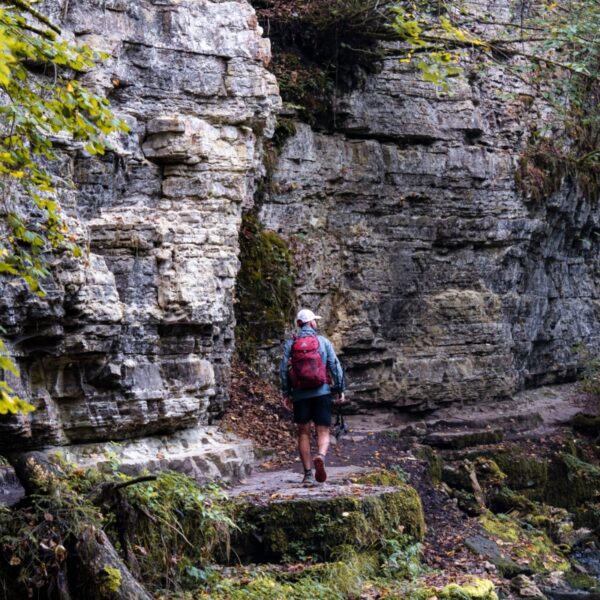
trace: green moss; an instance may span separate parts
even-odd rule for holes
[[[440,455],[436,450],[429,446],[424,446],[418,450],[417,456],[422,459],[427,461],[427,472],[434,486],[442,482],[442,471],[444,462]]]
[[[474,467],[480,483],[488,487],[501,485],[507,478],[507,476],[495,461],[489,458],[480,455],[474,462]]]
[[[238,500],[236,510],[239,530],[233,533],[231,543],[238,556],[256,561],[279,560],[283,557],[297,555],[299,548],[304,555],[329,559],[341,547],[349,544],[358,549],[372,548],[380,546],[383,539],[399,538],[407,534],[417,539],[422,539],[425,529],[422,507],[419,496],[413,488],[405,484],[398,484],[395,490],[361,497],[349,496],[324,499],[299,500],[271,503],[264,507]],[[261,539],[261,544],[256,545],[256,539]]]
[[[285,241],[277,233],[263,229],[254,211],[244,215],[240,231],[240,256],[241,266],[237,277],[236,290],[237,302],[235,306],[236,322],[236,342],[239,355],[248,362],[252,362],[258,346],[280,339],[286,328],[292,321],[295,302],[295,275],[296,271],[291,253]]]
[[[484,529],[496,539],[499,539],[506,542],[517,543],[520,538],[520,528],[516,522],[516,521],[504,515],[495,516],[490,513],[486,512],[480,519]]]
[[[276,128],[272,140],[275,147],[279,150],[281,150],[288,139],[296,134],[296,124],[293,119],[285,118],[278,119]]]
[[[454,489],[452,492],[452,496],[456,498],[458,507],[463,511],[472,516],[480,515],[485,509],[477,500],[473,493],[458,489]]]
[[[562,453],[553,457],[549,470],[549,475],[544,494],[545,500],[552,505],[569,509],[573,509],[586,502],[594,500],[600,487],[600,468],[581,460],[569,453]]]
[[[490,507],[494,512],[507,513],[516,510],[526,513],[535,510],[536,503],[521,494],[516,493],[508,487],[502,486],[491,500]]]
[[[102,568],[101,573],[102,577],[102,581],[101,585],[105,593],[109,592],[116,593],[120,590],[121,585],[122,581],[122,576],[121,571],[117,568],[107,565]]]
[[[514,448],[507,450],[493,453],[493,458],[506,477],[505,485],[516,491],[525,492],[533,499],[541,499],[548,479],[548,461],[537,456],[527,456],[518,448]]]
[[[130,544],[128,553],[124,547],[120,549],[125,555],[134,557],[144,582],[151,589],[179,585],[190,566],[203,566],[213,561],[213,556],[227,543],[229,532],[235,526],[226,513],[225,499],[222,490],[214,484],[200,486],[190,477],[179,473],[163,472],[155,481],[129,486],[124,489],[129,512],[128,522],[119,526],[126,526]],[[104,529],[113,539],[118,540],[120,530],[114,515],[110,515]]]
[[[362,474],[352,479],[353,482],[360,484],[379,486],[397,486],[406,483],[406,474],[397,470],[383,469],[379,469],[366,474]]]
[[[495,586],[491,581],[482,579],[475,579],[471,582],[463,585],[453,584],[447,585],[436,594],[439,600],[498,600],[495,590]]]
[[[205,595],[195,596],[201,598],[236,600],[280,600],[284,598],[291,600],[303,600],[314,597],[326,600],[343,600],[342,594],[332,589],[328,589],[317,581],[304,579],[294,584],[279,581],[276,577],[268,573],[258,573],[244,581],[232,579],[223,579],[209,592]]]
[[[315,599],[336,600],[348,600],[374,596],[390,598],[417,598],[411,591],[417,587],[409,580],[400,581],[393,577],[382,576],[381,564],[386,557],[375,552],[356,552],[353,548],[344,547],[337,553],[333,562],[300,565],[296,564],[292,569],[275,565],[239,567],[228,569],[227,575],[221,574],[211,576],[203,588],[194,591],[194,599],[206,598],[212,600],[262,600],[266,599],[289,600],[311,600]],[[182,596],[172,596],[178,600]],[[430,596],[418,596],[424,599]]]
[[[576,573],[572,571],[566,573],[565,578],[568,584],[572,587],[576,589],[583,590],[591,590],[597,588],[597,583],[595,579],[586,573]]]
[[[483,501],[486,505],[494,500],[497,495],[497,490],[501,488],[506,476],[494,461],[487,457],[479,456],[471,461],[466,459],[445,464],[442,470],[442,478],[445,483],[452,488],[452,494],[457,499],[459,508],[469,514],[474,515],[480,514],[484,508],[481,504]],[[475,496],[471,477],[474,472],[483,495],[480,502]]]
[[[534,528],[528,523],[524,523],[511,516],[502,514],[497,515],[487,512],[480,517],[480,521],[484,529],[491,537],[504,543],[503,550],[508,553],[512,559],[519,563],[525,560],[530,570],[534,572],[546,572],[554,570],[567,571],[570,567],[570,563],[562,555],[561,549],[553,543],[545,532]]]
[[[574,510],[574,523],[575,527],[585,527],[594,530],[600,529],[600,503],[596,502],[586,502]]]
[[[600,415],[593,415],[582,413],[577,413],[571,423],[574,430],[581,433],[595,436],[600,434]]]

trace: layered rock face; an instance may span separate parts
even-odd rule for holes
[[[75,3],[47,0],[43,9],[78,40],[109,53],[109,58],[82,79],[107,95],[132,132],[112,141],[115,150],[102,159],[91,158],[75,145],[65,145],[58,173],[62,179],[61,202],[86,254],[84,261],[58,256],[45,299],[34,298],[19,282],[0,281],[0,321],[22,372],[21,393],[39,408],[32,415],[0,421],[0,447],[14,449],[32,445],[81,444],[162,434],[206,423],[225,403],[233,341],[233,292],[238,266],[238,232],[243,208],[252,205],[256,178],[262,174],[261,141],[272,133],[281,102],[275,80],[265,67],[270,51],[251,7],[246,1],[172,0],[85,0]],[[520,387],[568,378],[578,364],[577,342],[598,348],[598,211],[569,183],[542,204],[530,201],[517,189],[515,174],[532,110],[530,92],[495,70],[467,69],[468,77],[455,79],[451,96],[440,96],[406,65],[389,58],[378,74],[368,76],[359,89],[338,96],[334,133],[318,132],[301,122],[283,148],[269,180],[260,215],[264,225],[284,235],[298,260],[298,301],[325,316],[325,329],[341,352],[356,406],[383,404],[423,410],[452,402],[491,400],[508,396]],[[190,446],[204,444],[202,432],[176,437],[177,459],[195,473],[205,468],[191,457]],[[146,446],[161,457],[169,441],[156,440]],[[499,92],[511,87],[515,95],[507,101]],[[136,445],[130,464],[142,463]],[[97,454],[93,443],[81,452]]]
[[[367,77],[363,87],[341,96],[337,108],[335,132],[327,135],[298,122],[295,135],[286,142],[271,178],[270,190],[261,209],[261,220],[289,240],[298,258],[300,303],[324,315],[325,329],[343,355],[355,405],[391,405],[421,410],[452,402],[485,401],[506,397],[522,387],[571,377],[580,358],[575,343],[598,348],[598,207],[585,199],[570,183],[540,204],[527,199],[514,181],[519,159],[527,136],[526,123],[535,119],[530,91],[497,70],[469,65],[465,76],[453,81],[451,96],[440,96],[408,66],[390,58],[379,74]],[[515,92],[509,100],[500,92]]]
[[[244,1],[174,0],[161,1],[87,0],[78,2],[47,2],[43,9],[79,42],[109,53],[109,58],[82,78],[87,85],[109,97],[117,115],[129,122],[131,133],[113,141],[114,150],[101,159],[91,158],[75,146],[67,146],[58,172],[64,184],[60,200],[87,256],[82,262],[65,256],[57,260],[46,298],[35,299],[17,282],[1,281],[0,318],[22,373],[21,392],[39,408],[30,416],[0,422],[0,446],[12,449],[26,445],[69,444],[163,433],[208,422],[210,410],[219,411],[227,395],[229,361],[233,348],[233,293],[238,265],[238,231],[243,207],[252,202],[262,137],[271,133],[280,100],[275,79],[265,68],[270,56],[270,42],[263,38],[252,7]]]

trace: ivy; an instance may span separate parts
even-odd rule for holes
[[[0,241],[0,274],[5,277],[20,278],[34,294],[44,297],[43,280],[49,275],[47,259],[50,253],[58,250],[67,251],[78,257],[82,255],[75,236],[70,233],[57,200],[57,184],[51,170],[52,162],[58,158],[56,144],[67,139],[78,142],[92,155],[103,154],[107,148],[106,136],[117,131],[127,132],[126,124],[113,115],[107,100],[94,94],[77,80],[77,75],[94,67],[97,61],[106,57],[85,46],[76,46],[60,38],[60,29],[25,0],[17,0],[0,6],[0,215],[3,231]],[[31,406],[17,396],[5,380],[0,382],[0,414],[33,410]],[[0,342],[0,370],[18,375],[14,362],[10,357],[4,342]]]

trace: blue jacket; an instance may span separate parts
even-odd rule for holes
[[[331,375],[332,379],[332,387],[328,384],[324,384],[318,388],[306,390],[293,390],[289,377],[288,368],[293,343],[293,339],[287,340],[284,346],[284,355],[280,365],[281,390],[284,395],[292,395],[293,401],[320,396],[332,393],[342,393],[345,389],[344,373],[331,342],[324,337],[316,334],[316,331],[308,325],[304,325],[300,330],[297,337],[304,337],[317,335],[319,342],[319,352],[323,361]]]

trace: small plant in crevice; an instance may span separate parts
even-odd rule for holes
[[[295,285],[296,269],[292,255],[287,244],[276,232],[267,230],[261,224],[255,211],[251,211],[244,215],[240,229],[240,259],[241,265],[238,275],[236,287],[237,302],[235,306],[236,324],[236,341],[238,353],[242,359],[249,363],[253,363],[258,346],[280,339],[292,319],[295,303]]]

